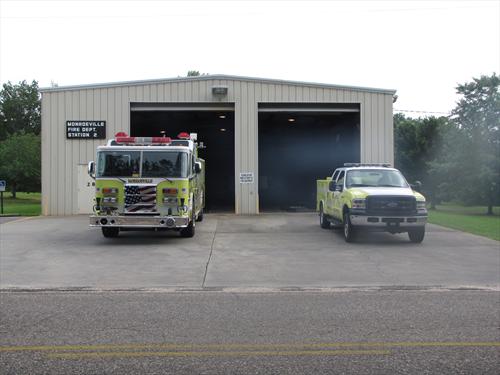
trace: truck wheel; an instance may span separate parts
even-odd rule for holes
[[[191,220],[187,227],[181,229],[180,233],[182,237],[189,238],[194,237],[195,233],[195,227],[194,222],[195,221]]]
[[[345,212],[343,218],[344,237],[346,242],[351,243],[349,242],[354,242],[356,235],[356,230],[353,226],[350,220],[348,212]]]
[[[118,237],[119,233],[119,227],[102,227],[102,233],[104,237],[109,238],[113,238]]]
[[[203,212],[203,208],[199,213],[197,218],[196,219],[197,222],[199,222],[203,221],[204,214]]]
[[[323,210],[323,204],[321,204],[320,207],[320,214],[319,212],[320,224],[321,228],[325,229],[329,229],[330,227],[330,222],[329,220],[325,218]]]
[[[195,233],[195,210],[193,206],[192,217],[187,227],[181,229],[180,234],[182,237],[189,238],[194,237]]]
[[[425,236],[425,227],[421,227],[423,228],[410,229],[408,233],[409,238],[411,242],[416,243],[421,243],[423,240]]]

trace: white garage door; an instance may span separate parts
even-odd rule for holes
[[[92,209],[94,204],[95,188],[95,181],[88,175],[87,170],[87,165],[78,165],[78,172],[77,203],[77,214],[88,214],[92,213]]]

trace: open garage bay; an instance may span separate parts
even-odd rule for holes
[[[234,212],[235,196],[235,182],[234,175],[235,165],[234,132],[234,110],[229,106],[219,108],[206,104],[202,107],[193,105],[188,106],[179,104],[174,107],[170,106],[155,106],[151,104],[144,106],[136,105],[132,106],[131,117],[131,135],[140,137],[159,136],[165,135],[174,138],[181,132],[196,133],[200,144],[199,156],[206,161],[206,169],[205,174],[206,180],[206,212]]]
[[[316,206],[316,180],[330,176],[336,168],[341,167],[346,162],[360,162],[360,129],[359,106],[355,104],[332,105],[262,104],[259,108],[259,209],[264,212],[277,211],[295,211],[314,210]]]

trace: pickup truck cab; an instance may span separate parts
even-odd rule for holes
[[[343,168],[336,169],[331,177],[317,181],[317,209],[320,219],[321,228],[330,228],[331,224],[343,225],[345,241],[353,242],[360,231],[383,231],[393,233],[408,233],[410,241],[418,243],[424,240],[427,218],[426,201],[423,195],[413,190],[401,173],[396,168],[390,168],[388,164],[362,164],[346,163]]]

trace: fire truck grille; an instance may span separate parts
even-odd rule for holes
[[[371,215],[390,216],[394,215],[399,216],[412,215],[416,214],[416,198],[409,196],[368,196],[366,200],[366,206],[367,214]]]
[[[140,185],[125,185],[125,211],[129,213],[152,212],[156,212],[156,186],[154,185],[138,186]]]

